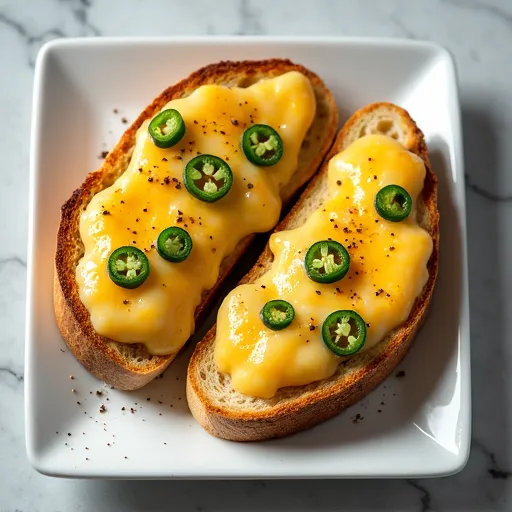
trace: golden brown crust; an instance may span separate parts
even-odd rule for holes
[[[95,194],[107,187],[127,168],[134,147],[136,132],[145,120],[150,118],[171,100],[187,96],[202,84],[219,83],[230,86],[245,87],[263,78],[270,78],[295,70],[307,76],[312,84],[317,98],[323,98],[325,119],[317,151],[310,164],[291,186],[283,191],[283,198],[286,202],[315,172],[332,143],[338,121],[337,108],[331,94],[319,77],[302,66],[283,59],[271,59],[263,61],[221,62],[207,66],[193,73],[187,78],[163,91],[139,116],[123,135],[100,169],[88,175],[80,188],[76,190],[62,208],[55,261],[54,294],[54,304],[58,326],[66,342],[79,361],[94,375],[117,388],[127,390],[140,388],[166,369],[175,356],[150,356],[143,345],[131,345],[121,344],[97,334],[90,321],[89,313],[81,301],[75,277],[76,266],[83,252],[79,231],[80,214]],[[223,280],[253,239],[249,236],[242,240],[232,255],[223,262],[219,279],[213,289],[203,295],[203,299],[195,313],[196,323],[200,322]]]
[[[190,362],[187,379],[187,397],[190,409],[198,422],[214,436],[237,441],[250,441],[281,437],[312,427],[334,416],[369,393],[388,376],[403,358],[426,316],[432,295],[438,270],[439,236],[439,214],[437,208],[437,178],[432,171],[423,134],[406,111],[395,105],[387,103],[374,103],[356,112],[347,122],[339,133],[320,171],[314,178],[284,220],[277,226],[275,232],[301,225],[303,221],[298,221],[300,211],[311,198],[320,191],[326,180],[328,161],[349,142],[351,132],[360,119],[380,109],[387,109],[397,115],[406,131],[405,147],[422,158],[426,168],[426,175],[421,197],[421,210],[418,214],[422,220],[421,224],[433,238],[433,251],[428,264],[429,278],[420,296],[416,301],[406,322],[378,345],[369,351],[362,364],[348,378],[343,375],[343,362],[335,375],[307,393],[301,393],[301,388],[286,388],[296,392],[296,398],[279,402],[273,406],[258,410],[234,410],[227,407],[219,407],[210,400],[197,370],[201,362],[213,348],[215,337],[215,325],[197,346]],[[266,272],[273,257],[268,244],[256,264],[243,279],[243,283],[252,282]]]

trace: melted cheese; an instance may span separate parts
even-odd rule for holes
[[[135,148],[128,168],[111,186],[94,196],[81,216],[80,233],[86,251],[77,268],[76,275],[81,300],[89,312],[92,325],[99,334],[120,342],[145,344],[151,354],[175,353],[194,331],[194,312],[204,293],[216,284],[222,260],[233,251],[242,238],[252,233],[269,231],[277,222],[281,211],[280,190],[293,178],[301,145],[315,114],[315,98],[309,80],[301,73],[291,72],[276,78],[259,82],[246,89],[210,85],[201,87],[185,99],[173,100],[164,107],[178,109],[186,123],[186,135],[176,146],[168,149],[158,149],[148,136],[148,121],[144,122],[137,134]],[[216,155],[226,160],[233,172],[235,182],[227,196],[212,205],[192,197],[183,185],[183,171],[187,162],[200,153]],[[112,250],[125,245],[133,245],[145,251],[150,264],[150,274],[144,285],[132,290],[117,287],[107,275],[106,264]],[[278,131],[283,141],[284,153],[279,163],[269,168],[257,167],[247,160],[239,147],[243,130],[254,123],[268,124]],[[157,237],[162,230],[173,225],[184,227],[193,239],[193,251],[186,261],[173,265],[160,257],[155,249]]]
[[[363,351],[371,348],[407,319],[416,297],[420,294],[428,278],[427,263],[432,251],[432,238],[417,224],[415,206],[407,220],[396,223],[386,221],[377,214],[374,207],[375,194],[384,186],[394,184],[404,187],[412,197],[414,206],[423,185],[426,171],[422,160],[402,147],[396,140],[383,136],[371,135],[359,139],[328,163],[328,196],[323,205],[313,212],[303,226],[293,230],[275,233],[271,236],[270,247],[275,257],[270,270],[254,283],[237,287],[225,299],[218,313],[215,353],[216,363],[220,371],[231,375],[232,386],[239,392],[252,396],[270,398],[280,387],[303,385],[332,376],[341,360],[326,348],[321,338],[320,328],[324,320],[331,312],[342,309],[356,310],[367,323],[367,338]],[[343,280],[330,284],[315,283],[306,276],[303,257],[314,242],[329,238],[346,246],[351,258],[350,270]],[[265,327],[259,317],[263,304],[274,299],[283,299],[291,303],[295,310],[295,318],[290,326],[280,331],[272,331]]]

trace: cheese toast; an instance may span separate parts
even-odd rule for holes
[[[172,340],[164,346],[158,346],[157,329],[151,334],[155,340],[151,352],[144,343],[129,338],[130,332],[159,325],[160,331],[165,330],[165,313],[156,319],[153,311],[140,311],[141,299],[131,290],[126,290],[126,299],[115,289],[115,307],[106,292],[94,312],[96,325],[102,325],[106,333],[123,329],[122,341],[115,341],[116,336],[100,334],[92,323],[90,309],[84,305],[84,300],[90,300],[91,280],[101,281],[104,289],[111,290],[113,286],[104,270],[95,270],[94,278],[89,278],[90,268],[104,263],[104,248],[100,259],[93,260],[81,234],[81,223],[88,214],[102,224],[88,224],[93,227],[115,222],[117,212],[102,205],[91,206],[100,195],[131,173],[136,173],[132,159],[139,158],[138,141],[147,136],[147,124],[172,101],[184,102],[206,86],[210,92],[226,96],[230,90],[240,90],[288,75],[306,77],[315,102],[314,115],[297,150],[297,162],[288,181],[279,185],[280,200],[285,206],[304,183],[316,172],[333,142],[338,121],[337,107],[330,92],[319,77],[302,66],[280,58],[260,61],[222,62],[207,66],[193,73],[187,78],[163,91],[139,116],[123,135],[100,169],[91,173],[63,206],[57,240],[54,286],[54,307],[60,332],[76,358],[96,377],[121,390],[133,390],[141,387],[163,372],[175,357],[184,340],[172,346]],[[138,169],[144,181],[156,186],[148,194],[147,208],[141,209],[144,197],[134,198],[142,213],[126,228],[133,239],[122,245],[137,244],[149,256],[152,270],[148,280],[141,289],[156,279],[164,266],[187,265],[157,260],[156,234],[153,243],[140,242],[143,221],[149,230],[150,225],[143,213],[157,206],[149,199],[163,190],[187,192],[181,175],[163,175],[161,168],[171,165],[163,155],[160,165],[151,165],[152,169]],[[200,291],[200,298],[189,316],[180,310],[181,304],[167,310],[177,323],[184,322],[184,332],[198,325],[208,311],[212,298],[234,265],[248,247],[254,235],[248,232],[220,262],[212,283]],[[217,141],[226,134],[222,128],[216,129],[214,120],[206,128],[201,119],[187,119],[187,133],[195,133],[202,141],[208,130]],[[194,156],[202,157],[200,151],[194,152],[185,142],[192,145],[194,141],[186,136],[182,142],[181,154],[174,152],[173,157],[182,167]],[[217,104],[211,107],[217,109],[234,138],[246,124],[231,117]],[[262,115],[255,106],[251,113],[241,101],[235,108],[252,123]],[[179,208],[175,223],[182,227],[195,221],[191,216],[182,217]],[[199,216],[189,230],[196,230],[206,222]],[[246,195],[259,193],[256,181],[253,189],[248,182]],[[237,169],[233,166],[234,188],[243,186],[237,178]],[[230,164],[236,160],[239,149],[233,145]],[[140,321],[129,319],[130,310],[140,315]],[[296,105],[290,102],[287,116],[291,116]],[[119,318],[106,318],[111,311],[118,312]],[[152,148],[153,154],[166,155],[158,148]],[[209,87],[213,85],[224,86],[222,90]],[[230,203],[221,199],[216,205]],[[162,296],[162,287],[154,293]],[[194,275],[186,277],[192,283]],[[171,278],[161,284],[164,288]],[[268,228],[275,227],[276,219]],[[94,234],[93,228],[85,232]],[[143,144],[151,144],[144,138]],[[217,248],[211,247],[212,255]],[[206,203],[201,203],[204,212]]]
[[[189,364],[187,380],[187,397],[190,410],[197,421],[212,435],[232,441],[252,441],[283,437],[312,427],[336,415],[365,396],[384,380],[404,357],[427,314],[437,276],[439,243],[439,215],[437,207],[437,179],[431,168],[423,134],[406,111],[395,105],[387,103],[374,103],[356,112],[343,126],[320,171],[310,183],[291,211],[272,234],[274,247],[278,246],[280,233],[284,232],[283,240],[290,241],[289,231],[305,226],[327,201],[329,161],[369,137],[385,145],[382,135],[389,141],[389,147],[396,149],[397,141],[409,154],[398,153],[399,158],[406,158],[415,165],[421,164],[423,175],[413,210],[414,220],[426,248],[423,255],[421,287],[411,302],[408,316],[367,350],[347,357],[340,357],[327,372],[328,377],[296,385],[267,387],[276,373],[281,372],[282,382],[295,382],[307,373],[311,358],[303,357],[298,374],[289,377],[289,367],[297,364],[298,356],[290,351],[286,352],[286,364],[265,374],[258,374],[266,356],[282,349],[263,342],[247,356],[243,355],[243,365],[237,377],[237,387],[255,391],[243,393],[233,388],[233,375],[218,370],[218,361],[226,361],[225,353],[217,354],[216,349],[225,351],[228,334],[234,338],[240,333],[232,323],[242,318],[237,312],[243,298],[267,292],[256,288],[268,288],[271,281],[287,293],[285,285],[291,285],[271,272],[278,258],[268,245],[255,265],[240,283],[240,294],[236,290],[224,301],[216,324],[198,344]],[[372,240],[358,235],[365,230],[342,224],[344,220],[333,215],[329,220],[333,226],[346,233],[351,262],[361,254],[356,247]],[[371,204],[372,222],[394,237],[398,223],[383,222]],[[228,357],[239,356],[253,341],[240,338],[228,347]],[[294,343],[294,347],[311,345],[307,328],[300,331],[303,340],[282,337],[277,344]],[[343,289],[318,286],[312,299],[320,304],[327,292],[342,293]],[[228,328],[223,327],[224,337],[217,340],[222,308],[230,310],[222,324],[232,321]],[[297,304],[307,300],[305,293],[299,296],[294,304],[296,312],[285,324],[301,321]],[[376,288],[369,292],[376,299],[393,300],[392,293]],[[263,336],[276,336],[261,325],[249,331],[253,337]],[[388,243],[383,254],[390,261],[400,250]],[[317,319],[311,318],[311,337],[319,330]],[[365,306],[353,294],[344,301]],[[349,273],[345,279],[359,279],[360,265],[353,274]],[[372,171],[366,180],[372,183],[379,179]],[[358,176],[359,167],[348,170],[363,181],[364,175]],[[365,333],[380,327],[367,323]],[[327,351],[317,334],[319,346],[315,350]],[[339,180],[331,185],[343,189],[344,184]],[[283,311],[278,311],[278,321],[285,317]],[[345,171],[349,164],[340,162]],[[373,249],[379,241],[374,238]]]

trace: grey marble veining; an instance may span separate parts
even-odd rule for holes
[[[2,159],[0,174],[0,467],[0,511],[129,511],[133,510],[226,511],[234,510],[269,511],[357,510],[422,511],[506,511],[512,509],[512,442],[512,395],[511,295],[507,287],[512,283],[512,229],[512,73],[509,61],[512,47],[512,2],[508,0],[391,0],[387,1],[269,0],[178,0],[0,0],[0,152]],[[29,466],[24,449],[23,410],[23,349],[26,254],[28,148],[34,58],[42,43],[55,37],[113,35],[151,35],[238,34],[348,35],[403,37],[431,40],[446,46],[456,58],[460,83],[466,161],[473,380],[473,449],[467,466],[459,475],[438,480],[266,482],[121,482],[56,480],[39,475]]]

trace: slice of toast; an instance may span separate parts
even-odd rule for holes
[[[210,330],[196,348],[189,364],[187,382],[187,397],[190,410],[197,421],[212,435],[233,441],[250,441],[281,437],[309,428],[334,416],[369,393],[389,375],[404,356],[426,316],[437,274],[439,239],[439,216],[437,208],[437,180],[431,169],[423,134],[405,110],[388,103],[375,103],[355,113],[342,128],[321,170],[311,182],[291,211],[275,230],[277,231],[293,229],[303,224],[311,213],[319,207],[326,195],[328,160],[348,146],[356,139],[367,134],[383,133],[401,142],[404,147],[422,158],[426,167],[426,176],[417,207],[418,222],[433,238],[433,251],[428,264],[429,277],[406,322],[370,350],[344,360],[332,377],[305,386],[281,388],[272,399],[248,397],[231,388],[229,376],[217,372],[214,356],[215,326]],[[243,279],[241,284],[253,282],[268,271],[273,260],[273,255],[268,245],[256,264]]]
[[[62,335],[77,359],[95,376],[119,389],[130,390],[140,388],[164,371],[176,355],[152,356],[142,344],[128,344],[115,342],[96,333],[90,321],[89,313],[79,298],[79,292],[75,277],[76,267],[83,254],[84,250],[79,231],[80,214],[94,195],[111,185],[127,169],[134,147],[137,130],[145,120],[152,117],[171,100],[188,96],[197,88],[206,84],[218,84],[230,87],[247,87],[263,79],[272,78],[291,71],[298,71],[307,76],[311,83],[316,97],[316,115],[302,145],[299,156],[299,164],[293,179],[281,190],[284,205],[316,171],[327,153],[335,136],[338,120],[337,108],[331,93],[319,77],[304,67],[282,59],[271,59],[261,61],[223,62],[207,66],[193,73],[187,78],[163,91],[139,116],[123,135],[100,169],[88,175],[83,184],[62,207],[61,221],[58,233],[55,263],[54,294],[54,306],[58,325]],[[204,293],[200,304],[195,311],[196,326],[206,314],[215,292],[253,239],[249,236],[241,241],[231,255],[222,262],[218,282],[212,289]]]

